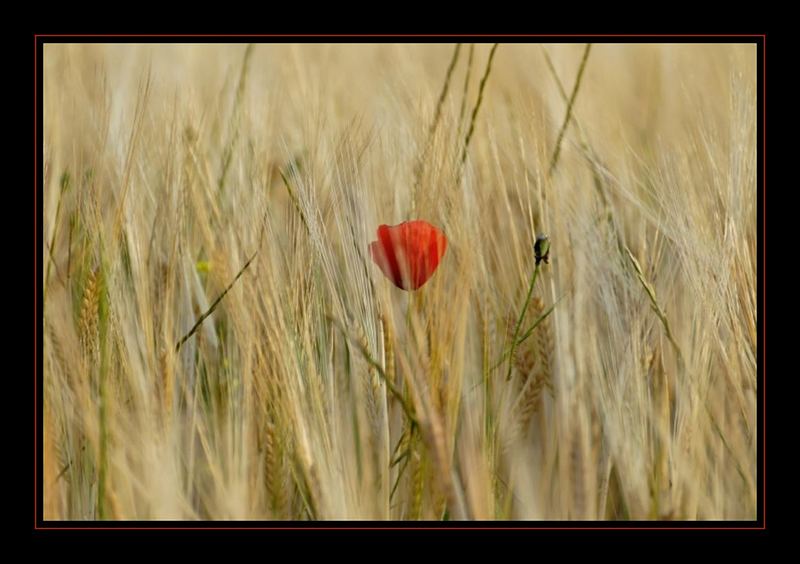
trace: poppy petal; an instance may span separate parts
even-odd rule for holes
[[[447,239],[441,231],[425,221],[415,220],[405,222],[395,226],[381,225],[378,229],[378,240],[370,244],[371,257],[384,274],[399,288],[407,290],[416,290],[427,282],[434,273],[446,251]]]
[[[371,258],[384,274],[387,278],[394,279],[394,273],[386,252],[380,241],[375,241],[370,244],[370,250]]]

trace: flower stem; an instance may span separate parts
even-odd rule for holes
[[[511,344],[509,355],[509,362],[506,376],[506,380],[510,380],[515,350],[518,343],[520,329],[531,300],[533,290],[540,268],[540,261],[537,260],[532,276],[525,302],[518,318]]]

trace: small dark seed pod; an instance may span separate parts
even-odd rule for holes
[[[537,237],[534,245],[534,249],[536,262],[537,266],[542,260],[547,264],[549,264],[549,257],[550,243],[548,235],[541,235]]]

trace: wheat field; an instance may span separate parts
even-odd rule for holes
[[[44,49],[43,120],[44,518],[63,520],[751,520],[757,512],[757,337],[756,46],[750,44],[568,44],[215,44],[203,45],[47,44]],[[446,233],[448,249],[433,277],[418,291],[403,291],[387,280],[367,253],[379,225],[425,219]],[[537,260],[534,241],[549,236],[549,261]]]

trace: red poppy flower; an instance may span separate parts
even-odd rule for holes
[[[378,240],[370,243],[370,251],[373,260],[385,275],[398,287],[405,290],[416,290],[426,283],[433,274],[445,252],[447,244],[447,238],[440,230],[425,221],[415,220],[405,222],[395,226],[380,225],[377,232]]]

